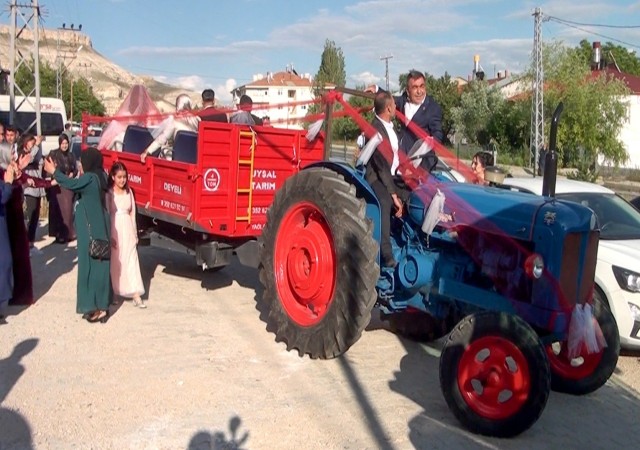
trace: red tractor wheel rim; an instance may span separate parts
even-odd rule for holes
[[[518,412],[526,402],[530,393],[530,372],[527,360],[523,353],[514,343],[502,337],[494,336],[486,336],[478,339],[467,346],[462,354],[458,368],[458,387],[463,399],[471,409],[482,417],[493,420],[498,420],[507,418]]]
[[[603,351],[596,353],[588,354],[585,348],[582,349],[580,357],[572,359],[568,358],[568,347],[566,342],[557,343],[546,346],[548,357],[552,371],[563,378],[571,380],[581,380],[593,374],[599,366],[603,355]]]
[[[278,231],[275,243],[274,262],[276,285],[281,302],[287,314],[293,321],[302,326],[311,326],[320,322],[326,313],[333,299],[336,279],[336,260],[333,237],[328,223],[319,208],[312,203],[303,202],[293,205],[285,214]]]

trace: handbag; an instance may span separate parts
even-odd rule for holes
[[[89,256],[94,259],[101,260],[110,260],[111,246],[109,241],[101,239],[94,239],[90,237],[89,244]]]
[[[111,253],[111,244],[108,240],[100,239],[93,239],[91,231],[91,226],[86,213],[86,208],[83,202],[83,209],[87,224],[89,237],[89,246],[88,251],[91,258],[99,260],[109,260]]]

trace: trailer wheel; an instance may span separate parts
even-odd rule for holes
[[[332,358],[340,355],[356,342],[370,321],[372,309],[377,299],[375,287],[379,274],[379,266],[375,263],[378,247],[372,236],[372,225],[365,215],[365,203],[356,197],[355,188],[332,170],[315,168],[304,170],[289,178],[276,194],[268,215],[261,242],[260,280],[264,287],[262,298],[266,312],[267,330],[274,332],[277,341],[285,342],[288,350],[297,349],[301,357],[307,353],[312,358]]]
[[[519,317],[507,313],[485,312],[465,317],[451,332],[443,348],[440,363],[440,385],[447,404],[459,421],[472,432],[490,436],[509,437],[522,433],[538,420],[546,404],[550,390],[550,369],[543,345],[535,331]]]
[[[585,348],[581,357],[569,359],[567,355],[567,345],[563,342],[555,342],[547,346],[547,353],[551,367],[552,379],[551,386],[553,390],[574,395],[584,395],[592,392],[603,386],[613,373],[617,364],[620,347],[619,331],[614,317],[604,302],[598,300],[597,295],[594,304],[594,315],[602,330],[607,346],[601,352],[588,355]]]

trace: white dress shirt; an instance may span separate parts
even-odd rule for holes
[[[386,121],[380,117],[376,115],[377,118],[382,122],[389,137],[391,148],[393,152],[393,158],[391,166],[391,174],[395,175],[399,165],[398,149],[399,147],[398,138],[392,123]]]
[[[406,124],[408,124],[411,120],[422,104],[415,104],[408,101],[407,101],[404,106],[404,113],[406,117]]]

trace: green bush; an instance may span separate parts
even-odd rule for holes
[[[630,169],[625,178],[629,181],[636,182],[640,182],[640,170],[634,169]]]
[[[589,182],[593,183],[597,182],[599,175],[597,170],[594,165],[589,165],[583,163],[578,166],[577,170],[568,173],[567,176],[570,179]]]

